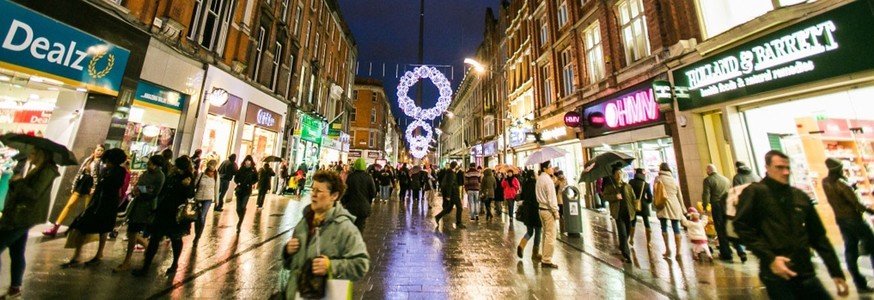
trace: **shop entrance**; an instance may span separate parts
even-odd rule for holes
[[[636,158],[632,164],[622,170],[626,173],[627,180],[634,177],[634,169],[641,168],[645,170],[647,182],[652,182],[658,174],[659,166],[662,162],[666,162],[671,168],[675,177],[677,176],[677,166],[673,143],[670,137],[613,145],[604,145],[590,149],[590,157],[594,157],[602,153],[609,151],[615,151],[627,154]],[[595,191],[594,195],[587,195],[586,203],[586,207],[591,208],[602,208],[606,207],[606,203],[598,196],[602,190],[596,183],[590,190]]]

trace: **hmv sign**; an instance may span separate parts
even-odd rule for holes
[[[658,108],[658,104],[654,96],[651,80],[622,91],[611,97],[583,106],[583,129],[586,138],[590,138],[623,131],[645,127],[666,122],[665,118]]]

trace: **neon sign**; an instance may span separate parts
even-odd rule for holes
[[[664,116],[659,110],[652,86],[652,82],[648,81],[635,86],[610,98],[583,107],[583,130],[586,138],[594,137],[611,133],[643,127],[664,122]]]

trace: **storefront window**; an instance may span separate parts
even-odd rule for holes
[[[677,177],[677,165],[673,145],[671,138],[661,138],[650,140],[623,144],[615,145],[603,145],[592,150],[592,157],[608,151],[615,151],[624,153],[632,156],[636,158],[631,165],[623,169],[627,175],[627,179],[633,178],[635,168],[642,168],[646,171],[647,177],[647,182],[651,182],[658,174],[660,164],[666,162],[671,168],[675,177]]]
[[[63,144],[71,139],[74,133],[73,123],[80,114],[84,104],[86,94],[66,85],[59,81],[27,74],[14,72],[4,69],[0,69],[0,133],[19,133],[45,137]]]
[[[217,156],[219,161],[220,161],[226,158],[230,155],[229,151],[231,143],[231,139],[234,135],[235,121],[210,114],[207,117],[203,139],[201,146],[202,151],[209,156]]]
[[[127,125],[121,147],[131,152],[132,169],[145,169],[149,157],[173,146],[176,132],[180,118],[182,105],[187,102],[188,96],[177,92],[145,82],[139,82],[134,99],[129,111]]]

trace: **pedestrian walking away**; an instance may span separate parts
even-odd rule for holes
[[[480,184],[479,191],[480,200],[482,203],[481,207],[485,210],[486,220],[491,221],[493,217],[491,209],[491,203],[495,196],[496,182],[492,169],[484,169],[482,180]]]
[[[51,188],[56,178],[60,176],[57,165],[52,159],[53,155],[46,150],[37,148],[30,151],[27,155],[27,160],[32,168],[25,174],[15,173],[9,183],[9,189],[2,217],[0,217],[0,255],[8,248],[10,257],[10,263],[11,283],[3,299],[14,299],[22,296],[22,287],[26,263],[25,254],[29,230],[34,226],[43,223],[49,211]]]
[[[739,161],[735,163],[736,170],[736,174],[733,178],[732,186],[738,186],[755,182],[759,182],[761,179],[760,177],[753,173],[752,169],[743,162]]]
[[[363,234],[366,224],[366,220],[371,212],[371,206],[373,198],[376,197],[376,188],[372,178],[366,171],[366,163],[364,159],[359,158],[354,162],[352,172],[347,177],[345,183],[348,189],[341,199],[341,204],[355,217],[354,224]]]
[[[230,183],[234,178],[238,168],[237,166],[236,159],[237,158],[236,154],[231,154],[227,160],[223,161],[220,165],[218,169],[219,179],[220,179],[219,186],[219,197],[216,202],[215,211],[219,212],[223,211],[223,204],[224,206],[226,192],[228,191]]]
[[[275,192],[278,195],[284,195],[286,191],[288,185],[288,181],[291,176],[290,171],[288,165],[288,160],[282,159],[279,170],[277,187],[276,185]]]
[[[234,180],[237,186],[235,190],[236,204],[236,209],[238,220],[236,228],[238,233],[241,231],[241,227],[244,220],[245,214],[247,209],[248,201],[252,193],[253,187],[258,182],[257,169],[256,171],[254,161],[251,155],[247,155],[244,160],[240,168],[235,175]]]
[[[526,227],[526,233],[517,246],[517,257],[521,259],[524,257],[524,251],[529,240],[533,239],[532,260],[540,260],[542,257],[540,253],[542,229],[542,224],[539,212],[540,211],[536,193],[537,179],[534,174],[534,170],[526,170],[523,174],[522,192],[520,196],[523,202],[520,210],[516,213],[520,215],[520,219]]]
[[[858,195],[848,183],[844,171],[844,164],[839,160],[832,158],[828,158],[825,163],[829,171],[828,176],[822,180],[822,187],[828,201],[834,212],[835,218],[844,241],[845,257],[847,268],[859,293],[873,293],[874,289],[868,286],[867,279],[859,270],[858,262],[860,243],[868,253],[874,253],[874,234],[871,229],[865,222],[862,216],[866,212],[870,214],[874,213],[872,209],[863,205],[860,201]],[[871,265],[874,266],[874,260]]]
[[[495,214],[500,222],[502,216],[502,208],[505,201],[503,184],[504,180],[504,172],[496,171],[495,177],[494,200],[494,204]]]
[[[461,229],[466,227],[462,224],[462,207],[460,193],[458,186],[456,173],[453,171],[458,167],[457,162],[453,161],[445,172],[440,184],[443,198],[443,210],[435,216],[435,222],[438,230],[440,225],[440,220],[451,212],[452,212],[454,206],[456,209],[456,227]]]
[[[471,162],[470,167],[464,176],[464,187],[467,192],[468,206],[471,221],[479,221],[479,193],[481,177],[481,173],[476,169],[476,164],[472,163]]]
[[[304,218],[295,226],[291,237],[284,245],[281,257],[282,272],[291,276],[278,276],[287,279],[280,282],[278,298],[284,299],[317,298],[325,297],[305,294],[304,291],[313,290],[299,285],[310,283],[315,280],[305,280],[318,276],[323,278],[328,277],[332,279],[355,281],[363,278],[370,266],[370,259],[363,239],[353,222],[355,217],[340,205],[335,204],[344,195],[345,186],[338,174],[330,171],[318,171],[313,176],[311,204],[307,205],[303,211]],[[337,294],[351,295],[351,290]],[[347,287],[351,289],[351,284]]]
[[[399,197],[401,201],[407,200],[407,193],[410,189],[410,180],[411,182],[410,171],[405,163],[397,172],[397,178],[399,185]]]
[[[776,149],[765,154],[766,176],[761,182],[751,184],[741,193],[734,221],[735,228],[742,241],[759,258],[760,264],[759,278],[765,286],[770,299],[831,299],[832,297],[816,276],[814,266],[811,260],[811,248],[815,250],[824,263],[837,288],[839,296],[848,296],[848,288],[838,259],[810,197],[800,189],[790,186],[790,161],[788,156]]]
[[[663,257],[667,259],[672,259],[672,254],[668,237],[668,229],[669,223],[673,230],[675,250],[676,250],[675,256],[678,260],[681,256],[680,247],[682,240],[680,225],[680,220],[684,218],[684,210],[683,199],[679,184],[674,177],[670,167],[667,163],[661,163],[659,167],[659,174],[656,178],[653,185],[654,203],[657,211],[656,213],[661,225],[662,235],[666,250]]]
[[[738,241],[729,237],[727,231],[726,225],[727,221],[726,207],[727,207],[726,201],[731,184],[728,179],[717,172],[715,165],[711,164],[706,167],[707,176],[703,182],[702,205],[705,212],[710,211],[713,218],[714,226],[716,230],[719,247],[719,259],[725,261],[732,261],[732,252],[730,246],[734,246],[742,262],[746,262],[747,258],[744,248]]]
[[[557,204],[557,196],[555,190],[555,185],[552,177],[554,170],[550,166],[550,162],[548,161],[540,164],[540,174],[537,179],[535,192],[539,208],[539,213],[543,227],[543,251],[541,265],[547,268],[558,268],[558,266],[552,262],[552,258],[556,239],[556,231],[555,226],[559,216]]]
[[[124,272],[130,270],[130,262],[137,243],[143,246],[147,245],[146,241],[140,234],[153,219],[153,213],[158,204],[158,196],[161,195],[162,189],[165,182],[165,175],[163,172],[164,158],[158,154],[151,157],[147,163],[147,169],[139,177],[135,187],[132,192],[133,200],[130,204],[130,208],[127,217],[127,232],[128,242],[123,262],[112,271],[115,272]]]
[[[647,243],[647,249],[652,249],[652,234],[650,221],[651,207],[653,196],[650,184],[646,180],[646,175],[645,170],[641,168],[637,168],[633,179],[628,182],[630,184],[635,194],[635,211],[636,209],[635,217],[631,222],[631,227],[629,231],[629,244],[634,246],[635,229],[638,218],[639,216],[645,229],[645,235]]]
[[[258,185],[257,208],[260,209],[263,207],[266,196],[270,191],[271,187],[272,177],[276,175],[269,163],[263,163],[262,168],[258,172]]]

